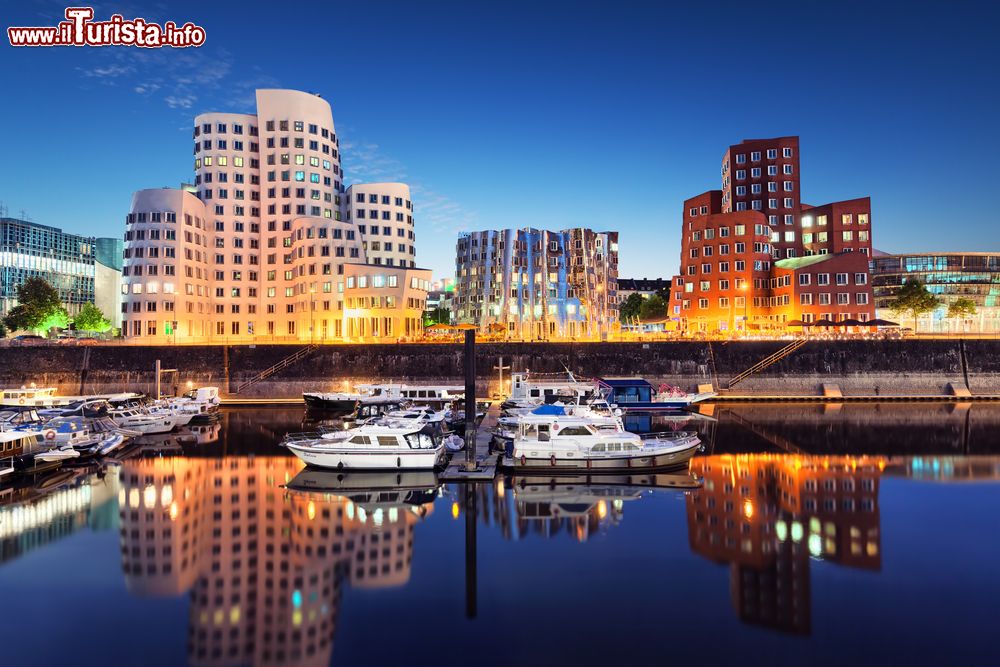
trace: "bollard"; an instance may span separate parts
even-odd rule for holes
[[[465,466],[467,470],[474,470],[476,466],[476,393],[475,330],[466,330],[464,350],[465,382],[464,408],[465,414],[465,449],[466,459]]]

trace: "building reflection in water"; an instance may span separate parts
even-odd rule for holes
[[[810,559],[821,559],[849,567],[871,570],[881,570],[880,525],[878,502],[879,481],[887,461],[882,457],[775,455],[771,454],[729,454],[694,458],[692,467],[704,480],[703,489],[687,496],[688,534],[692,551],[714,562],[729,564],[731,601],[742,621],[804,635],[810,633]]]
[[[252,457],[205,459],[171,457],[132,460],[123,464],[120,502],[122,565],[130,590],[139,595],[176,595],[190,590],[189,659],[196,665],[329,665],[341,590],[345,584],[364,588],[403,585],[410,579],[414,525],[430,512],[436,486],[433,476],[427,493],[408,503],[397,490],[339,488],[334,492],[285,490],[280,486],[296,480],[302,463],[291,457]]]
[[[118,486],[117,470],[97,473],[89,469],[58,470],[34,477],[24,478],[0,488],[0,564],[25,556],[35,549],[56,541],[83,529],[98,531],[115,529],[117,525],[114,500]]]

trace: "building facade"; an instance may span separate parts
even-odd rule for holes
[[[122,261],[111,256],[121,254],[121,240],[115,239],[97,238],[68,233],[57,228],[13,218],[0,218],[0,315],[17,305],[17,289],[29,278],[40,277],[57,289],[61,301],[71,316],[77,313],[84,303],[95,303],[110,320],[117,316],[117,310],[108,310],[117,304]]]
[[[364,240],[365,250],[371,264],[415,268],[415,238],[409,186],[401,183],[374,183],[353,185],[348,189],[344,200],[346,204],[346,220],[354,223]]]
[[[897,290],[909,279],[916,279],[925,284],[928,290],[942,301],[941,307],[918,318],[916,330],[920,332],[949,333],[1000,333],[1000,253],[956,253],[879,254],[872,260],[872,280],[876,311],[881,318],[897,321],[904,326],[913,327],[913,320],[900,321],[900,315],[892,310],[891,304]],[[970,299],[976,304],[976,314],[962,318],[948,318],[948,306],[960,298]]]
[[[474,232],[461,235],[457,241],[456,282],[453,303],[456,322],[472,323],[485,330],[493,326],[501,327],[508,337],[528,340],[562,338],[600,339],[610,334],[617,321],[618,233],[576,228],[557,232],[526,228]]]
[[[399,282],[425,284],[424,274],[415,268],[413,205],[406,184],[388,183],[346,186],[330,104],[317,95],[291,90],[257,90],[257,114],[205,113],[196,117],[194,131],[194,182],[179,189],[142,190],[135,194],[126,222],[122,311],[125,335],[154,342],[329,342],[350,340],[345,309],[346,265],[369,263],[403,270],[390,272]],[[401,312],[392,331],[409,331],[407,312]],[[396,303],[394,291],[386,287],[378,303]],[[422,302],[425,297],[409,294],[407,298]],[[381,307],[378,317],[388,317]]]
[[[627,298],[633,294],[639,294],[645,298],[647,298],[661,291],[668,292],[672,283],[670,279],[662,279],[662,278],[650,279],[646,278],[636,279],[619,278],[617,281],[617,295],[619,303],[623,303]]]
[[[771,139],[748,140],[728,148],[722,160],[722,189],[708,191],[683,202],[680,273],[673,278],[668,313],[684,331],[712,333],[767,329],[783,330],[787,321],[821,313],[840,315],[840,319],[873,319],[869,280],[848,291],[851,309],[795,309],[792,299],[808,299],[784,288],[800,288],[784,284],[791,269],[777,270],[777,263],[805,258],[858,254],[858,259],[834,261],[845,265],[853,280],[854,265],[867,264],[872,252],[870,199],[866,197],[814,206],[803,202],[800,195],[799,137],[782,137]],[[833,299],[843,299],[839,292],[832,290]]]

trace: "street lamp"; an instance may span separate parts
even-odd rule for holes
[[[748,289],[747,282],[745,281],[741,284],[740,289],[743,293],[744,307],[744,333],[747,333],[748,327],[748,314],[747,293]]]
[[[315,291],[316,293],[315,287],[310,287],[310,344],[314,344],[314,314],[315,310],[314,305]]]

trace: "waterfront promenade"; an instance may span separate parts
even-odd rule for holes
[[[507,380],[510,372],[563,373],[568,369],[580,377],[638,376],[690,390],[706,384],[730,397],[824,397],[850,400],[854,397],[909,398],[924,397],[973,399],[1000,395],[1000,341],[969,339],[927,340],[811,340],[764,368],[741,379],[731,390],[729,384],[754,366],[783,349],[789,341],[586,343],[478,343],[476,348],[479,392],[484,397],[503,391],[496,368],[502,358]],[[155,362],[178,372],[160,375],[163,391],[183,390],[190,386],[214,385],[229,399],[296,399],[305,391],[341,390],[359,382],[463,383],[463,350],[458,344],[402,345],[245,346],[30,346],[5,348],[0,356],[0,387],[14,387],[32,383],[55,387],[64,393],[92,393],[127,389],[155,391]],[[298,358],[258,382],[249,383],[295,354]]]

